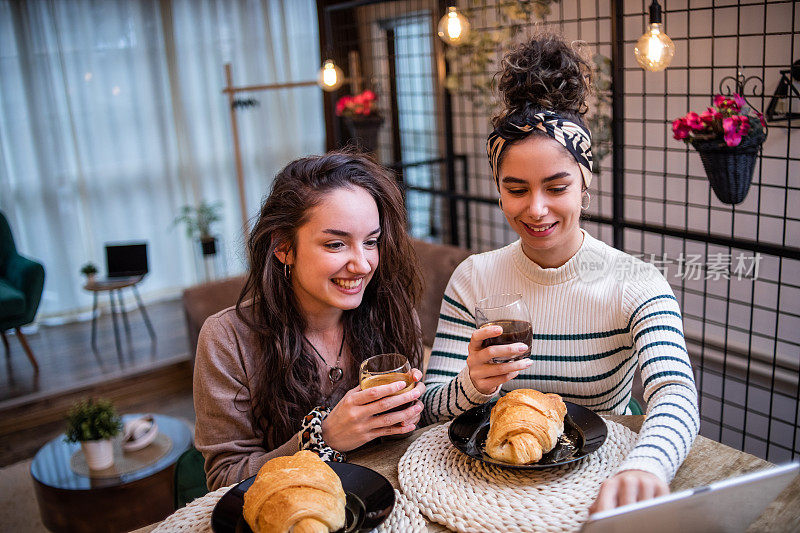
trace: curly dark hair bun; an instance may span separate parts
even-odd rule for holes
[[[550,110],[566,115],[583,115],[587,110],[586,101],[590,93],[591,66],[576,48],[566,43],[560,36],[553,34],[539,34],[507,53],[502,60],[501,69],[497,74],[499,78],[498,85],[505,107],[503,113],[495,121],[504,116]]]

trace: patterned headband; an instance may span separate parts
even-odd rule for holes
[[[542,131],[565,147],[573,156],[578,163],[580,168],[584,184],[588,188],[592,178],[591,136],[589,131],[577,124],[548,111],[535,114],[529,123],[522,125],[510,124],[521,132],[529,133],[534,129]],[[486,148],[492,173],[499,191],[499,171],[498,162],[503,151],[510,143],[495,128],[488,136]]]

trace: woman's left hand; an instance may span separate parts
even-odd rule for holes
[[[640,470],[624,470],[609,478],[603,483],[597,498],[588,511],[593,513],[669,494],[669,486],[652,473]]]

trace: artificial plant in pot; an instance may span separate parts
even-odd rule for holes
[[[88,283],[94,283],[96,275],[98,271],[97,267],[91,262],[88,262],[82,266],[80,270],[81,274],[86,275]]]
[[[113,463],[113,438],[122,431],[122,422],[112,402],[108,400],[91,398],[76,402],[69,411],[67,415],[66,442],[80,442],[89,468],[93,470],[100,470],[110,467]]]
[[[356,145],[368,152],[374,153],[377,149],[378,133],[383,119],[375,104],[377,98],[374,92],[367,89],[354,96],[343,96],[336,103],[336,115],[342,119]]]
[[[766,124],[761,114],[751,109],[741,95],[737,94],[728,95],[714,95],[714,106],[699,114],[692,112],[673,121],[672,125],[674,138],[692,145],[698,152],[712,188],[721,202],[733,205],[740,203],[745,199],[751,183],[759,151],[767,135]]]
[[[210,203],[203,201],[197,206],[185,205],[181,207],[180,215],[175,218],[174,224],[186,223],[187,237],[192,238],[198,238],[201,246],[202,254],[205,256],[216,254],[216,237],[213,236],[211,228],[213,223],[221,220],[221,213],[222,203],[218,202]]]

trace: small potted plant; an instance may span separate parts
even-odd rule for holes
[[[108,400],[91,398],[79,401],[72,406],[67,415],[66,442],[80,442],[89,468],[93,470],[100,470],[110,467],[113,463],[113,438],[121,432],[123,425],[112,402]]]
[[[714,106],[699,114],[692,112],[673,121],[672,126],[674,138],[692,145],[698,152],[712,188],[721,202],[731,205],[741,203],[745,198],[750,186],[759,150],[767,135],[766,124],[761,113],[753,111],[739,94],[727,96],[718,94],[714,96]]]
[[[203,201],[196,207],[189,205],[185,205],[181,207],[181,214],[175,218],[174,224],[186,223],[187,237],[199,239],[203,256],[216,255],[216,237],[213,236],[211,228],[213,223],[221,220],[221,212],[222,202],[208,203]]]
[[[89,284],[94,283],[98,269],[92,262],[88,262],[82,266],[80,272],[87,277],[87,281]]]
[[[337,116],[341,117],[351,136],[357,145],[369,152],[374,152],[377,148],[378,132],[383,120],[375,104],[377,98],[374,92],[368,89],[354,96],[347,95],[340,98],[337,102],[335,111]]]

